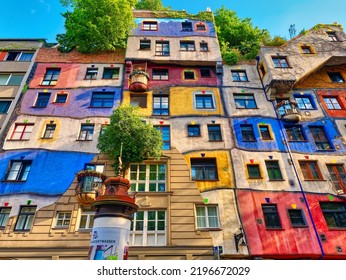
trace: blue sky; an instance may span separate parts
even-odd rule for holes
[[[224,5],[227,9],[231,9],[235,11],[239,17],[243,18],[247,17],[251,18],[254,25],[262,29],[267,28],[272,36],[279,35],[289,39],[289,34],[288,30],[291,24],[294,24],[298,34],[303,28],[308,29],[319,23],[332,23],[337,22],[341,24],[346,28],[346,0],[334,0],[330,2],[323,0],[289,0],[284,1],[266,0],[226,0],[199,0],[195,1],[177,0],[163,0],[164,6],[170,6],[175,10],[180,10],[184,9],[188,12],[193,14],[205,10],[208,6],[214,11]],[[60,14],[67,9],[62,7],[58,0],[1,0],[1,6],[0,13],[1,25],[0,38],[45,38],[49,42],[55,42],[56,34],[64,32],[64,19]]]

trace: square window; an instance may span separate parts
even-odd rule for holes
[[[214,108],[213,96],[209,94],[196,94],[195,96],[195,100],[196,108],[199,109],[214,109],[215,107]]]
[[[103,92],[101,93],[97,92],[93,92],[92,94],[91,103],[90,107],[98,107],[109,108],[113,107],[114,101],[114,92]]]
[[[339,102],[337,97],[333,97],[329,96],[327,97],[323,97],[323,99],[328,109],[333,110],[341,110],[342,108]]]
[[[200,68],[201,77],[211,77],[211,69],[207,68],[202,68],[201,70]]]
[[[11,207],[0,207],[0,229],[4,229],[7,224],[11,210]]]
[[[266,227],[270,229],[273,229],[282,228],[280,218],[278,213],[277,206],[272,204],[262,204],[262,209],[264,217]]]
[[[166,170],[166,164],[131,164],[130,169],[130,175],[131,191],[144,192],[144,191],[155,192],[162,192],[166,191],[166,177],[167,179]]]
[[[240,125],[240,127],[242,139],[245,142],[249,142],[256,141],[256,139],[254,133],[253,125]]]
[[[153,98],[153,115],[169,115],[169,96],[160,94],[161,95],[154,95]]]
[[[267,125],[259,125],[259,130],[261,137],[262,140],[272,140],[271,134],[270,133],[269,126]]]
[[[163,145],[162,149],[165,150],[169,150],[171,149],[170,142],[170,126],[154,126],[155,128],[161,132],[162,137]]]
[[[311,47],[309,46],[301,46],[301,51],[302,49],[303,54],[311,54],[312,52]]]
[[[327,72],[327,73],[329,77],[332,82],[340,83],[344,83],[345,81],[341,73],[339,72]]]
[[[208,45],[209,44],[205,42],[201,42],[200,45],[200,51],[205,52],[207,52],[209,50]]]
[[[150,50],[151,48],[151,40],[140,40],[140,45],[139,49],[142,50]]]
[[[58,212],[56,218],[56,222],[55,227],[58,228],[68,228],[70,224],[71,220],[71,212]]]
[[[40,108],[44,108],[48,105],[51,93],[49,92],[39,92],[34,107]]]
[[[318,150],[330,150],[333,148],[331,143],[328,138],[323,126],[310,126],[309,129],[311,133]]]
[[[319,168],[317,164],[317,161],[299,161],[299,163],[303,176],[305,180],[323,180],[323,178]]]
[[[7,56],[5,60],[8,61],[14,61],[18,59],[16,58],[20,58],[19,57],[21,53],[22,52],[16,51],[9,51],[7,54]]]
[[[330,32],[326,32],[328,36],[330,41],[334,41],[335,42],[339,41],[337,36],[336,33],[337,32],[331,31]]]
[[[218,206],[209,205],[208,206],[202,205],[196,205],[196,224],[197,228],[207,229],[210,228],[219,228]]]
[[[18,216],[14,230],[17,231],[29,231],[31,228],[33,224],[35,214],[37,206],[21,206],[19,215]]]
[[[105,67],[104,69],[103,76],[102,78],[105,79],[119,79],[120,68],[116,67],[108,68]]]
[[[273,55],[272,60],[274,64],[275,68],[289,68],[289,65],[286,57],[277,56],[274,56]]]
[[[98,68],[87,68],[86,74],[85,76],[85,80],[93,80],[97,78],[98,70]]]
[[[195,51],[195,42],[193,41],[180,41],[180,50],[183,51]]]
[[[93,137],[94,127],[94,125],[92,124],[81,124],[81,128],[80,133],[78,139],[78,140],[85,141],[91,141]]]
[[[184,71],[184,79],[187,80],[195,80],[195,72],[193,71]]]
[[[42,85],[56,85],[57,83],[58,77],[59,79],[60,71],[62,69],[56,68],[48,68],[46,71],[45,75],[42,82]]]
[[[56,124],[46,124],[46,126],[44,134],[42,138],[45,139],[51,139],[53,138],[56,127]]]
[[[342,203],[332,202],[320,202],[320,206],[322,210],[323,215],[327,224],[328,228],[346,228],[346,204]]]
[[[60,104],[66,103],[68,95],[69,94],[63,93],[60,93],[56,94],[55,104],[56,103],[62,103]]]
[[[13,101],[5,100],[0,100],[0,114],[5,114],[8,112],[8,108],[9,109],[12,102]]]
[[[182,22],[182,31],[190,31],[194,30],[192,28],[192,22]]]
[[[187,128],[188,132],[188,136],[191,137],[197,137],[201,136],[200,133],[200,125],[188,125]]]
[[[206,25],[202,23],[197,23],[196,26],[197,31],[205,31],[206,29]]]
[[[296,102],[299,109],[304,110],[309,110],[314,109],[314,104],[312,103],[311,96],[307,96],[301,95],[303,96],[296,96],[294,97]]]
[[[16,123],[15,126],[14,130],[11,136],[10,140],[29,140],[32,132],[33,130],[34,124],[22,123]]]
[[[168,69],[153,69],[152,72],[152,79],[155,80],[168,80],[169,78],[168,73]]]
[[[190,159],[191,163],[191,174],[192,180],[216,180],[218,179],[217,172],[216,159],[214,158],[192,158]]]
[[[255,99],[254,94],[233,94],[234,99],[235,103],[237,109],[257,109],[257,105]]]
[[[260,168],[259,164],[248,164],[247,166],[248,178],[251,179],[260,179],[262,178],[260,170]]]
[[[289,217],[292,227],[305,227],[307,226],[306,222],[304,218],[303,211],[300,209],[288,209],[288,213]]]
[[[269,179],[270,180],[281,180],[283,179],[280,168],[278,161],[265,161],[267,171]]]
[[[232,78],[234,82],[246,82],[248,81],[248,77],[247,76],[246,71],[242,70],[233,70],[231,71],[232,75]]]
[[[221,131],[220,125],[208,125],[208,131],[209,141],[220,141],[222,140]]]
[[[156,41],[155,54],[155,55],[160,56],[169,56],[170,54],[170,50],[169,41]]]
[[[158,26],[156,21],[143,21],[142,26],[142,30],[151,31],[156,31]]]
[[[305,141],[306,139],[301,126],[285,126],[286,133],[289,140],[290,141]]]
[[[130,94],[130,104],[133,106],[137,106],[141,108],[146,108],[147,106],[147,95],[139,94]]]

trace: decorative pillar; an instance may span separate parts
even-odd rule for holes
[[[104,182],[104,186],[99,192],[92,206],[96,210],[92,232],[88,258],[91,260],[126,260],[128,255],[129,237],[132,215],[137,211],[138,207],[135,203],[135,198],[129,197],[128,194],[128,190],[130,186],[129,180],[128,180],[120,176],[108,178]]]

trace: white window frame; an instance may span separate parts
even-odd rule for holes
[[[167,191],[167,167],[165,163],[148,163],[146,164],[131,164],[130,169],[130,173],[131,190],[134,191],[138,192],[139,186],[140,185],[144,186],[144,191],[149,192],[160,192],[159,188],[160,184],[164,184],[164,190],[161,191]],[[151,166],[155,166],[156,168],[156,179],[154,180],[150,180],[150,171]],[[165,174],[164,179],[159,179],[159,173],[160,169],[159,168],[161,165],[165,167]],[[139,180],[140,174],[144,172],[139,168],[142,167],[145,166],[145,175],[144,173],[145,179],[143,180],[144,179]],[[149,189],[151,184],[155,184],[155,191]],[[132,178],[136,177],[135,178],[137,179],[131,179]]]
[[[78,138],[79,141],[92,141],[93,139],[94,132],[95,128],[94,124],[84,123],[82,125],[81,123],[80,132]],[[91,130],[84,129],[82,128],[86,126],[92,126],[93,128],[92,132]]]
[[[90,230],[94,227],[92,226],[90,226],[91,218],[94,222],[95,212],[83,211],[82,211],[79,218],[78,225],[78,229],[83,231]],[[85,227],[81,227],[81,223],[83,215],[84,216],[86,217]]]
[[[70,226],[72,218],[72,211],[58,211],[56,214],[55,224],[55,228],[68,228]],[[62,222],[61,223],[61,224],[58,223]],[[66,223],[68,224],[65,224]]]
[[[195,205],[195,210],[196,224],[196,228],[199,229],[216,229],[220,228],[219,210],[217,205]],[[209,218],[211,217],[216,218],[217,220],[217,225],[216,227],[212,226],[209,225]],[[209,216],[209,214],[208,209],[211,208],[216,209],[216,216]],[[204,215],[202,216],[198,216],[198,213],[197,208],[205,209],[204,210]],[[204,219],[204,222],[205,226],[203,226],[199,225],[198,220],[198,218],[200,218]]]
[[[193,95],[194,101],[193,99],[194,105],[194,109],[196,110],[211,111],[215,111],[217,106],[216,107],[216,102],[215,98],[214,93],[210,91],[205,91],[203,94],[201,91],[197,91],[193,93]],[[199,95],[211,96],[213,104],[212,103],[213,107],[211,108],[198,108],[197,105],[197,99],[196,101],[197,96],[201,96]]]

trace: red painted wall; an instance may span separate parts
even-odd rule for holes
[[[321,103],[323,107],[327,114],[331,117],[337,117],[346,118],[346,90],[317,90],[317,93],[319,97]],[[328,109],[324,101],[323,97],[327,96],[325,97],[336,97],[342,109],[336,110],[332,110]]]

